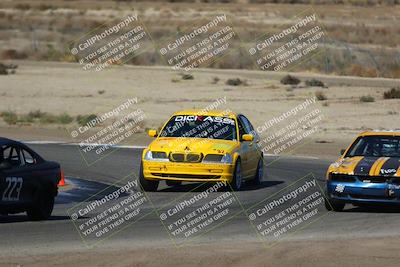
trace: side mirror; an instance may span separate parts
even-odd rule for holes
[[[246,134],[242,135],[242,140],[245,141],[253,141],[254,140],[254,136],[250,134]]]
[[[149,136],[152,137],[157,137],[158,133],[157,134],[157,130],[149,130],[148,133]]]
[[[344,154],[346,150],[347,149],[341,149],[340,152],[341,155],[345,155]]]

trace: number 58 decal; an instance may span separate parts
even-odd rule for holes
[[[20,193],[23,183],[23,179],[20,177],[7,177],[6,180],[7,186],[4,192],[3,191],[2,200],[5,201],[19,201]]]

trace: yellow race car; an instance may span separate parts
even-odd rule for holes
[[[258,145],[260,139],[249,120],[243,115],[227,111],[220,111],[184,110],[173,114],[171,118],[166,122],[159,133],[155,129],[148,132],[149,136],[157,138],[143,151],[139,174],[140,183],[144,191],[156,191],[161,180],[165,180],[168,186],[178,185],[182,182],[222,182],[230,185],[233,190],[240,190],[244,181],[251,181],[257,185],[262,181],[263,173],[263,155]]]

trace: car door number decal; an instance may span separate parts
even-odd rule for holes
[[[23,185],[23,179],[20,177],[6,177],[5,182],[6,180],[7,186],[4,192],[3,191],[2,200],[5,201],[19,201],[20,195],[21,190]]]

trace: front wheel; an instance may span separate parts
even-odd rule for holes
[[[329,211],[333,211],[331,210],[338,212],[343,211],[344,207],[345,207],[345,203],[334,200],[329,200],[325,198],[325,208]]]
[[[241,189],[242,185],[242,177],[241,162],[239,158],[236,162],[234,171],[233,178],[230,184],[230,185],[234,191],[238,191]]]
[[[143,163],[141,163],[139,173],[139,182],[141,186],[144,191],[157,191],[158,186],[159,182],[160,181],[156,181],[146,180],[143,173]]]
[[[49,218],[51,215],[54,207],[54,203],[55,197],[49,192],[42,192],[44,193],[40,193],[32,207],[28,210],[27,209],[27,214],[29,219],[35,221],[45,220]]]
[[[259,162],[258,163],[255,175],[254,174],[254,179],[252,180],[252,184],[256,185],[260,185],[263,179],[264,167],[263,162],[263,158],[260,158]]]

